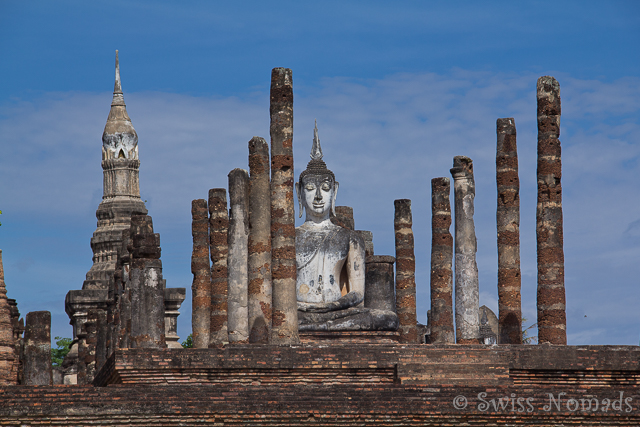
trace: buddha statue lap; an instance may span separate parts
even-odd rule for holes
[[[398,325],[398,317],[393,311],[365,308],[363,303],[365,291],[365,246],[360,234],[334,224],[330,221],[330,212],[335,213],[335,202],[339,185],[335,180],[335,175],[325,166],[316,126],[310,161],[306,170],[301,173],[296,189],[300,210],[300,217],[304,209],[306,215],[304,224],[296,228],[296,251],[297,277],[296,290],[298,305],[299,331],[397,330]]]

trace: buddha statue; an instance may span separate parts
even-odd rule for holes
[[[365,291],[365,246],[360,234],[332,223],[330,219],[331,212],[335,215],[335,202],[339,186],[333,172],[329,170],[324,162],[316,124],[311,154],[311,160],[295,185],[301,216],[304,210],[306,215],[304,224],[296,228],[296,252],[297,274],[296,292],[298,304],[299,330],[304,331],[385,330],[396,330],[398,325],[397,315],[391,311],[365,308],[363,303]]]

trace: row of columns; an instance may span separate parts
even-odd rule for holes
[[[565,303],[560,140],[560,95],[558,82],[552,77],[544,76],[537,81],[538,129],[538,165],[537,172],[538,194],[536,222],[538,281],[537,299],[539,343],[566,344],[566,310]],[[519,245],[520,210],[517,148],[515,123],[513,118],[497,119],[496,181],[497,185],[497,215],[499,342],[503,344],[522,344],[520,252]],[[455,304],[456,342],[462,344],[478,343],[480,339],[478,270],[476,260],[477,245],[473,218],[475,190],[472,159],[456,155],[451,173],[454,180],[455,214]],[[435,178],[432,182],[431,318],[431,343],[453,343],[451,244],[450,226],[449,179]]]

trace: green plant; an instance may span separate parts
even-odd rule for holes
[[[63,361],[65,357],[69,352],[72,341],[72,338],[65,338],[57,336],[55,337],[57,348],[51,350],[51,354],[52,366],[61,366]]]
[[[522,340],[523,344],[536,344],[537,342],[537,336],[528,336],[529,332],[528,331],[538,325],[535,323],[525,328],[523,326],[522,335]],[[527,319],[523,317],[522,320],[522,324],[524,325],[527,320]]]
[[[183,348],[193,348],[193,339],[192,334],[189,334],[188,336],[181,344]]]

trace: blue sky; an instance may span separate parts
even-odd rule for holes
[[[139,136],[141,193],[161,237],[164,274],[169,287],[191,287],[190,200],[206,197],[208,188],[227,186],[227,172],[236,167],[247,168],[247,143],[254,134],[269,139],[268,93],[271,68],[282,66],[294,69],[294,146],[297,174],[306,166],[313,133],[313,120],[317,119],[326,162],[341,183],[337,203],[354,207],[357,228],[373,231],[376,254],[393,254],[393,199],[412,198],[417,261],[418,317],[424,323],[429,306],[430,178],[449,175],[453,155],[466,155],[474,159],[477,186],[476,207],[481,303],[497,311],[495,202],[495,119],[514,116],[518,132],[521,190],[521,250],[523,277],[523,313],[529,324],[535,322],[536,79],[551,74],[560,81],[563,106],[562,129],[568,343],[573,344],[639,344],[640,262],[640,115],[640,69],[637,48],[640,37],[640,3],[634,1],[498,2],[185,2],[18,2],[0,1],[0,181],[0,240],[9,297],[17,299],[21,311],[50,310],[53,316],[52,335],[71,336],[63,300],[69,289],[79,289],[91,264],[90,238],[96,226],[95,211],[102,197],[101,136],[109,110],[114,74],[114,51],[119,48],[123,89],[128,111]],[[179,334],[184,338],[190,331],[190,290],[179,317]]]

